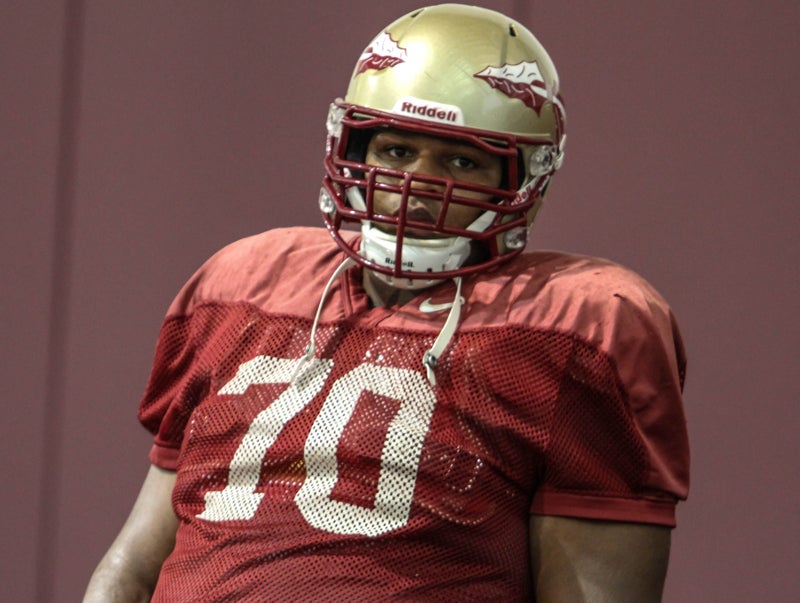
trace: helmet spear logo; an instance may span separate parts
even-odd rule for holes
[[[500,91],[509,97],[519,99],[539,115],[545,102],[551,95],[547,89],[543,77],[536,61],[530,62],[524,61],[513,65],[506,64],[498,67],[490,66],[473,75],[487,82],[491,87]]]
[[[407,57],[406,49],[400,47],[398,43],[392,39],[389,32],[381,32],[362,53],[356,65],[356,73],[359,74],[371,69],[380,70],[392,67],[405,61]]]

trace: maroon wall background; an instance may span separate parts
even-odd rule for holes
[[[279,2],[188,0],[158,2],[42,1],[0,3],[0,187],[2,350],[0,367],[3,401],[0,591],[4,601],[68,602],[79,600],[90,572],[122,523],[146,470],[149,438],[134,417],[162,315],[176,290],[203,259],[226,242],[273,226],[318,223],[316,205],[327,103],[344,92],[352,63],[379,27],[421,3],[417,1]],[[527,22],[549,49],[560,71],[569,115],[567,161],[535,229],[535,245],[609,256],[643,273],[671,302],[682,325],[690,360],[686,399],[693,450],[693,487],[689,501],[680,507],[666,596],[667,602],[790,600],[800,589],[797,568],[800,538],[800,474],[797,461],[798,397],[798,184],[798,4],[792,0],[577,3],[505,1],[485,3]]]

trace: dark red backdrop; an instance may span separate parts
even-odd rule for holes
[[[5,601],[69,602],[79,599],[92,568],[120,525],[147,467],[148,437],[135,421],[136,403],[146,378],[159,321],[175,290],[206,256],[225,242],[272,226],[319,222],[315,210],[327,103],[344,91],[351,65],[372,34],[387,21],[419,5],[417,1],[285,2],[116,2],[46,0],[0,4],[2,283],[3,482],[0,581]],[[798,4],[792,0],[577,3],[504,1],[489,3],[530,24],[559,65],[569,116],[568,159],[535,230],[535,245],[609,256],[645,274],[672,303],[683,328],[690,360],[686,399],[693,450],[693,488],[689,502],[680,507],[666,598],[667,602],[778,601],[800,591],[797,572],[800,484],[794,432],[800,422],[797,370],[798,231],[796,147],[798,94]]]

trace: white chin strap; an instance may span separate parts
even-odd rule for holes
[[[425,352],[422,358],[422,364],[425,369],[427,379],[432,387],[437,386],[436,369],[440,358],[450,343],[458,327],[461,313],[461,307],[465,302],[461,294],[462,277],[457,277],[453,279],[456,285],[456,291],[453,302],[449,304],[450,311],[446,320],[431,348]],[[324,289],[313,321],[308,344],[302,357],[298,359],[290,378],[290,384],[301,386],[302,374],[306,372],[307,368],[315,364],[316,334],[323,308],[333,283],[348,269],[356,263],[352,258],[346,258],[336,269],[329,279]]]
[[[436,273],[457,269],[462,266],[471,253],[471,240],[466,237],[448,237],[424,239],[405,237],[402,244],[401,261],[403,270],[431,274],[431,279],[422,278],[416,279],[398,278],[372,270],[375,276],[392,287],[409,290],[423,289],[440,283],[446,279],[436,278]],[[363,221],[360,255],[371,262],[394,271],[397,246],[397,239],[395,235],[386,233],[378,229],[370,221]],[[495,213],[487,211],[480,215],[466,230],[481,232],[487,228],[495,217]],[[350,187],[345,194],[353,207],[366,212],[366,206],[358,188]]]
[[[379,279],[395,288],[412,290],[425,288],[441,283],[444,279],[436,278],[436,273],[459,268],[470,254],[470,241],[463,237],[449,237],[445,238],[426,239],[404,238],[401,255],[402,269],[410,271],[431,273],[431,279],[416,279],[398,278],[375,271],[372,273]],[[376,264],[394,270],[397,245],[396,236],[380,231],[367,221],[362,226],[362,239],[360,253],[364,258]]]

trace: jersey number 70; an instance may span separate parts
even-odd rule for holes
[[[301,514],[314,527],[337,534],[358,534],[374,537],[402,527],[408,522],[423,444],[428,431],[436,399],[422,374],[412,370],[365,363],[354,368],[334,382],[308,434],[304,448],[306,479],[293,499]],[[292,383],[292,376],[300,360],[258,356],[242,364],[233,378],[218,391],[220,395],[243,395],[250,385],[290,383],[289,387],[253,420],[230,462],[227,486],[221,491],[210,491],[205,494],[205,509],[196,517],[211,522],[250,520],[255,514],[264,495],[257,491],[262,460],[287,423],[308,405],[323,390],[333,366],[332,359],[316,359],[306,367]],[[397,412],[389,424],[380,459],[380,471],[374,503],[370,508],[332,499],[331,494],[340,475],[336,453],[339,440],[352,416],[360,395],[365,391],[390,398],[403,391]]]

